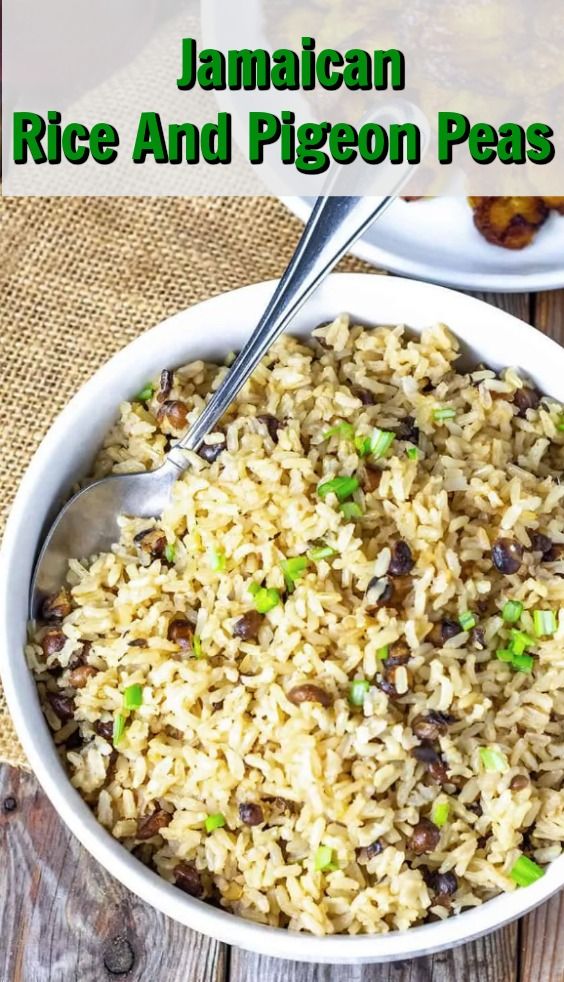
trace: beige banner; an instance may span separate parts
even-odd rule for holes
[[[561,137],[564,121],[564,16],[558,0],[424,0],[308,0],[248,0],[243,4],[227,0],[97,0],[4,0],[3,154],[4,193],[11,195],[310,195],[325,192],[338,173],[337,194],[382,194],[398,190],[398,178],[408,179],[407,194],[556,195],[564,188],[564,154]],[[107,159],[95,159],[101,136]]]

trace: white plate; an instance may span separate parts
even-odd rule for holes
[[[305,961],[339,963],[381,962],[415,957],[463,943],[521,916],[564,885],[564,856],[557,859],[534,885],[497,897],[484,905],[447,920],[380,935],[318,937],[262,926],[190,897],[144,866],[101,826],[66,776],[39,706],[36,687],[24,657],[30,576],[42,528],[51,506],[85,471],[117,414],[119,403],[133,394],[164,365],[172,367],[198,358],[213,360],[241,347],[269,301],[275,284],[270,281],[223,294],[180,313],[140,336],[105,364],[69,403],[50,429],[26,472],[9,518],[0,556],[0,666],[9,707],[29,762],[60,816],[89,852],[117,878],[149,904],[187,926],[225,942],[276,957]],[[358,274],[332,275],[299,312],[290,328],[296,335],[307,336],[315,326],[346,310],[363,324],[407,324],[416,332],[438,321],[448,323],[461,340],[466,354],[495,368],[510,362],[526,369],[542,390],[560,399],[564,394],[564,349],[519,320],[472,297],[414,281]]]
[[[505,250],[488,243],[474,226],[470,208],[465,197],[446,197],[408,203],[399,198],[351,250],[354,255],[377,267],[405,275],[463,289],[505,292],[528,292],[564,288],[564,217],[553,212],[530,246],[520,251]],[[293,213],[305,221],[310,214],[312,198],[286,197],[281,199]]]

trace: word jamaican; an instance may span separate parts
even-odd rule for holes
[[[280,48],[271,53],[264,49],[231,49],[225,54],[220,50],[209,48],[199,51],[193,38],[182,38],[182,56],[181,73],[176,85],[180,90],[191,90],[195,85],[204,90],[267,90],[271,88],[279,90],[313,90],[317,86],[332,91],[344,87],[354,91],[363,90],[403,90],[405,86],[405,61],[403,53],[397,49],[367,51],[360,48],[352,48],[344,53],[328,47],[317,52],[315,38],[306,36],[301,38],[301,52]]]

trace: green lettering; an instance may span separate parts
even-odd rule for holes
[[[549,137],[554,137],[554,132],[552,128],[546,124],[542,123],[533,123],[527,129],[527,138],[531,148],[527,152],[527,157],[532,163],[539,164],[543,164],[551,162],[554,158],[555,154],[555,148]]]
[[[159,114],[154,112],[143,112],[140,117],[132,157],[132,162],[140,164],[144,163],[148,155],[152,155],[156,163],[168,163],[168,155],[165,137]]]
[[[315,51],[316,43],[314,37],[304,36],[301,39],[302,48],[301,85],[304,91],[313,90],[316,84],[316,66]]]
[[[46,122],[39,114],[28,112],[13,112],[13,159],[15,164],[24,164],[28,162],[28,151],[34,163],[46,163],[47,157],[40,142],[44,138],[46,131]]]
[[[358,136],[358,146],[360,155],[364,161],[373,164],[381,163],[387,156],[389,143],[387,131],[379,124],[375,123],[368,123],[361,126]]]
[[[281,149],[280,155],[283,163],[288,164],[293,163],[295,159],[296,147],[295,114],[291,111],[287,110],[283,110],[280,117],[281,121],[281,139],[280,137]]]
[[[451,164],[453,160],[453,146],[458,145],[465,142],[470,132],[470,123],[468,118],[460,113],[452,112],[438,112],[438,159],[440,164]]]
[[[235,90],[243,89],[248,90],[257,89],[261,90],[268,89],[270,85],[270,70],[268,53],[263,49],[252,50],[242,49],[243,50],[228,52],[228,74],[227,83],[229,88]]]
[[[499,131],[499,140],[497,146],[497,156],[502,163],[507,164],[511,163],[524,164],[526,161],[525,144],[525,133],[523,129],[520,125],[513,123],[505,123],[500,126]]]
[[[321,149],[327,141],[327,135],[332,125],[326,121],[322,123],[314,124],[305,123],[299,126],[297,132],[298,143],[296,161],[296,169],[301,173],[321,174],[328,170],[330,162],[329,155]]]
[[[299,67],[299,61],[295,52],[287,49],[279,49],[273,53],[273,63],[271,76],[273,87],[280,90],[296,90],[300,88]]]
[[[105,165],[111,164],[116,159],[118,154],[116,149],[119,145],[119,138],[117,130],[113,125],[101,122],[94,125],[91,130],[90,135],[90,149],[93,159],[98,163]]]
[[[494,127],[486,123],[478,123],[471,127],[468,141],[469,151],[473,160],[480,164],[487,164],[492,162],[496,157],[496,150],[498,137]]]
[[[379,50],[374,52],[374,88],[377,90],[384,90],[391,88],[394,90],[403,90],[405,87],[405,59],[403,53],[397,49],[390,49],[388,50]]]
[[[405,159],[410,164],[418,164],[421,160],[421,134],[419,129],[414,123],[401,124],[391,124],[389,136],[389,159],[392,164],[398,164],[403,163]]]
[[[347,88],[353,91],[358,90],[372,90],[372,78],[371,63],[369,55],[363,49],[355,48],[347,51],[345,56],[346,60],[346,65],[343,74],[344,83]]]
[[[88,141],[89,135],[87,127],[79,123],[66,125],[62,133],[62,151],[66,159],[70,162],[76,164],[82,164],[89,158],[89,146],[79,145],[79,141]],[[49,161],[53,162],[50,154]]]
[[[199,136],[197,127],[192,123],[186,122],[181,124],[170,124],[168,128],[168,145],[169,163],[176,165],[184,162],[192,164],[199,162]]]
[[[280,136],[281,128],[280,120],[273,114],[260,112],[250,112],[249,117],[249,160],[251,164],[262,164],[264,160],[264,147],[275,143]]]
[[[57,164],[61,162],[62,156],[61,113],[57,111],[48,111],[47,116],[47,159],[50,164]],[[86,129],[86,134],[88,137],[88,132]]]
[[[207,123],[203,125],[201,137],[202,157],[208,164],[229,164],[231,160],[231,117],[229,113],[219,112],[217,123]]]
[[[177,87],[182,90],[188,90],[194,87],[196,79],[196,73],[195,69],[197,52],[196,41],[192,38],[184,38],[182,41],[182,60],[181,67],[182,69],[180,77],[177,81]]]
[[[351,125],[346,123],[339,123],[332,128],[329,139],[329,145],[331,154],[333,158],[337,163],[348,164],[354,161],[358,155],[356,147],[357,146],[358,138],[355,128]]]
[[[204,90],[222,90],[226,88],[226,68],[224,55],[219,51],[215,49],[206,49],[200,53],[199,59],[201,64],[197,72],[197,80],[200,87]]]
[[[321,86],[328,90],[335,90],[341,87],[343,83],[343,75],[339,72],[330,71],[330,66],[342,67],[344,64],[343,56],[338,52],[332,49],[324,49],[319,54],[317,62],[317,78]]]

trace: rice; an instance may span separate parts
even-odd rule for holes
[[[190,466],[173,488],[171,504],[158,522],[123,517],[120,541],[110,553],[69,562],[70,606],[32,629],[27,651],[47,718],[74,785],[116,839],[177,886],[254,921],[318,934],[386,932],[457,913],[517,887],[511,872],[522,853],[542,865],[559,855],[564,837],[564,512],[562,407],[547,398],[520,414],[517,393],[531,390],[516,370],[456,372],[457,342],[442,324],[413,339],[402,327],[363,329],[342,316],[315,332],[310,345],[286,336],[276,344],[244,389],[201,456],[190,453]],[[171,424],[180,403],[187,425],[194,420],[228,369],[197,362],[175,371],[172,391],[154,390],[147,402],[126,402],[95,463],[95,475],[156,467],[179,430]],[[520,670],[495,655],[511,648],[510,627],[525,633],[533,670]],[[508,539],[521,558],[517,572],[502,573],[492,562],[492,546]],[[324,481],[356,475],[359,481],[344,510],[335,494],[317,492]],[[375,429],[397,434],[384,456],[362,455]],[[392,576],[399,541],[408,545],[414,566]],[[552,611],[555,620],[547,636],[535,636],[535,611]],[[518,622],[510,626],[500,614],[508,599],[524,605]],[[285,577],[281,562],[306,556],[294,579]],[[142,704],[124,709],[124,691],[139,685]],[[279,602],[258,616],[259,587]],[[470,611],[476,624],[465,631],[455,622]],[[112,728],[117,717],[125,729],[113,747]],[[500,768],[490,772],[483,761],[494,751]],[[435,824],[438,803],[447,806],[445,823]],[[360,680],[360,697],[351,703],[353,681]]]

